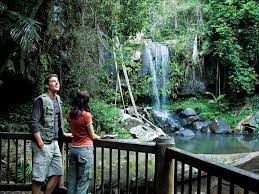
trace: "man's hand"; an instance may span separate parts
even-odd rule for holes
[[[42,149],[43,149],[44,145],[44,143],[41,137],[41,136],[40,132],[37,132],[33,134],[36,142],[39,148]]]
[[[42,149],[43,149],[44,145],[45,145],[43,141],[39,142],[41,143],[37,143],[39,148]]]
[[[64,137],[71,137],[72,138],[73,137],[72,133],[67,133],[65,132],[63,133]]]

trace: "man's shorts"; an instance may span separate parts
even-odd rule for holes
[[[42,149],[39,148],[36,143],[32,141],[33,159],[33,161],[32,180],[40,182],[44,182],[46,178],[55,175],[63,175],[63,172],[61,155],[59,147],[58,142],[59,141],[55,140],[50,144],[45,144]]]

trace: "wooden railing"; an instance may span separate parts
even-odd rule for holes
[[[195,192],[200,193],[229,193],[231,194],[242,193],[246,194],[254,192],[255,193],[259,193],[259,176],[256,174],[234,167],[220,163],[216,163],[208,160],[204,158],[199,157],[194,154],[175,148],[169,148],[166,150],[166,154],[169,160],[175,159],[175,167],[174,178],[175,182],[174,187],[175,193],[191,193]],[[186,173],[186,169],[188,169],[188,173]],[[193,179],[194,175],[197,178]]]
[[[155,163],[154,158],[155,148],[154,143],[139,143],[127,142],[123,140],[98,140],[94,142],[94,167],[92,179],[90,186],[90,191],[93,193],[102,193],[116,190],[117,193],[138,193],[140,189],[144,193],[152,193],[153,187],[153,182]],[[0,191],[10,191],[14,190],[21,191],[27,191],[31,189],[30,168],[32,165],[32,154],[30,145],[32,139],[32,135],[27,133],[8,133],[0,132],[0,156],[2,159],[0,166],[0,170],[1,174],[0,179]],[[68,160],[69,144],[69,139],[64,139],[61,148],[63,157],[64,175],[61,185],[66,187],[67,183]]]
[[[212,162],[187,152],[172,147],[172,144],[164,143],[163,139],[154,143],[143,143],[135,142],[135,143],[119,140],[99,140],[94,142],[94,166],[93,174],[89,190],[93,193],[130,193],[134,194],[143,193],[149,194],[184,193],[237,193],[241,191],[241,193],[259,193],[259,176],[255,174],[233,167]],[[23,134],[0,133],[0,155],[1,159],[0,168],[0,191],[23,191],[30,190],[31,176],[30,172],[32,163],[32,156],[30,144],[32,138],[31,134]],[[68,141],[64,139],[63,154],[63,159],[65,172],[63,182],[65,188],[67,181],[66,176],[68,167],[67,164],[67,155],[69,150]]]
[[[0,156],[1,160],[0,165],[0,190],[18,190],[23,191],[30,190],[31,181],[30,177],[31,175],[29,171],[32,166],[32,154],[30,144],[32,138],[32,134],[18,133],[8,133],[0,132]],[[26,171],[27,168],[27,173]]]
[[[150,180],[152,185],[155,169],[154,170],[155,164],[154,159],[155,148],[154,143],[147,144],[141,143],[135,143],[123,141],[111,140],[99,140],[94,143],[95,147],[94,154],[94,165],[93,188],[93,194],[98,192],[102,193],[106,192],[113,193],[113,191],[116,193],[145,193],[147,194],[152,193],[153,185],[149,186],[149,182]],[[98,173],[97,167],[102,171]]]

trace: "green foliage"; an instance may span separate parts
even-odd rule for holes
[[[211,100],[209,100],[209,103],[220,103],[221,100],[222,102],[222,100],[225,96],[225,94],[220,95],[216,97],[213,93],[209,92],[206,92],[206,94],[210,95],[214,98]]]
[[[246,109],[242,109],[237,112],[238,111],[227,112],[226,114],[222,115],[225,121],[233,128],[235,128],[240,121],[252,113],[252,110]]]
[[[79,19],[72,18],[69,22],[73,29],[70,35],[73,41],[72,49],[69,52],[71,57],[70,74],[72,78],[76,78],[77,81],[76,86],[88,90],[89,92],[110,102],[114,102],[115,98],[114,93],[116,87],[112,77],[109,74],[109,69],[113,63],[112,56],[109,56],[113,49],[112,46],[112,40],[116,35],[122,40],[127,40],[129,36],[133,36],[144,27],[148,17],[147,12],[147,1],[114,1],[80,1],[71,3],[69,10],[68,8],[69,15],[79,11],[81,11],[75,17]],[[93,72],[98,72],[98,74],[94,74]],[[106,87],[106,91],[102,89]],[[108,82],[109,87],[106,86]],[[100,58],[98,59],[98,54]]]
[[[43,70],[46,71],[47,70],[47,66],[49,62],[48,61],[47,55],[46,54],[42,54],[39,56],[40,60],[40,64],[44,65]]]
[[[131,82],[134,90],[134,97],[135,95],[136,99],[140,99],[144,104],[148,104],[148,101],[144,102],[146,101],[143,101],[143,98],[146,98],[148,100],[148,98],[152,97],[151,95],[153,94],[151,86],[152,80],[152,79],[151,75],[147,75],[138,77],[137,74],[136,75],[135,79],[131,79]]]
[[[193,97],[192,98],[186,99],[179,99],[176,101],[172,103],[170,103],[169,108],[171,110],[175,111],[178,109],[186,108],[187,107],[195,109],[199,109],[203,115],[208,116],[208,118],[215,118],[217,113],[216,109],[216,105],[215,104],[207,103],[209,102],[205,99]]]
[[[176,41],[180,41],[189,39],[189,37],[193,37],[192,38],[191,42],[187,41],[185,43],[192,45],[193,39],[196,33],[200,34],[203,30],[203,24],[201,12],[204,5],[199,2],[201,1],[177,0],[162,0],[155,8],[154,6],[151,13],[151,19],[149,31],[150,35],[153,39],[164,40],[170,40],[174,39]],[[179,49],[176,46],[175,49]],[[186,48],[187,50],[190,48]]]
[[[222,111],[225,111],[228,107],[223,103],[222,102],[225,96],[225,94],[223,94],[216,96],[212,93],[211,92],[207,92],[205,93],[209,95],[214,99],[212,99],[207,102],[215,104],[219,107],[217,108],[222,108]]]
[[[222,113],[221,111],[216,104],[208,103],[208,101],[207,99],[192,97],[194,98],[184,99],[179,99],[175,102],[169,105],[169,109],[175,110],[190,107],[188,108],[196,109],[201,111],[201,116],[207,117],[207,118],[212,120],[218,117],[222,117],[221,116],[226,113]]]
[[[177,90],[183,83],[186,79],[186,75],[188,75],[187,68],[182,64],[178,64],[173,58],[170,62],[171,72],[169,76],[169,78],[167,86],[167,92],[168,96],[171,96],[172,98],[176,98],[177,96],[178,91]]]
[[[28,132],[29,130],[29,128],[27,124],[25,123],[13,123],[7,120],[8,121],[0,121],[0,131],[3,132]]]
[[[108,1],[81,1],[69,3],[71,8],[66,10],[72,19],[68,21],[73,28],[70,35],[73,42],[72,47],[69,52],[69,56],[72,58],[70,66],[70,76],[76,80],[76,86],[87,90],[92,94],[101,98],[108,102],[114,102],[117,97],[115,93],[116,84],[114,80],[114,75],[110,72],[114,63],[113,57],[112,55],[114,42],[113,41],[116,36],[122,43],[143,29],[147,24],[149,18],[148,11],[150,5],[156,1],[134,1],[136,0],[121,1],[117,0],[113,1]],[[131,78],[137,79],[137,65],[131,66],[133,63],[127,63],[127,56],[123,59],[117,59],[119,68],[121,68],[121,62],[125,62]],[[128,101],[127,88],[124,92],[126,97],[125,101]],[[120,53],[118,52],[118,58],[120,58]],[[78,13],[73,17],[74,12]],[[127,55],[132,52],[130,50]],[[98,72],[98,74],[92,73],[94,72]],[[143,93],[137,91],[135,93]],[[135,72],[131,72],[132,69]],[[107,88],[104,91],[103,88]]]
[[[114,36],[115,34],[119,35],[122,39],[127,39],[131,36],[135,36],[135,34],[143,29],[147,23],[149,17],[148,12],[149,6],[155,4],[156,0],[149,1],[147,0],[140,1],[130,0],[124,1],[116,0],[110,1],[112,0],[105,1],[99,0],[101,1],[82,1],[74,2],[69,6],[75,11],[81,11],[76,16],[81,19],[86,20],[82,22],[87,21],[89,27],[93,27],[105,33],[110,37]],[[84,12],[83,16],[79,16]]]
[[[12,105],[9,110],[8,116],[8,120],[12,122],[25,122],[29,120],[31,116],[32,104],[33,103],[29,102],[26,104],[16,105]]]
[[[23,156],[20,156],[18,160],[17,178],[18,179],[17,181],[21,183],[24,182],[31,182],[32,174],[32,160],[28,159],[27,158],[25,166],[24,164],[24,160]],[[24,166],[25,168],[25,176],[24,173]]]
[[[253,95],[250,99],[250,101],[254,109],[257,110],[259,109],[259,95],[257,94],[258,95]]]
[[[226,75],[224,81],[229,83],[230,87],[234,92],[252,94],[254,91],[256,80],[256,74],[253,66],[256,62],[259,51],[258,42],[259,42],[258,25],[259,17],[258,6],[258,2],[251,0],[231,1],[227,0],[223,1],[219,0],[213,0],[209,2],[206,11],[208,18],[207,24],[208,28],[207,34],[208,34],[206,45],[210,48],[205,50],[208,52],[212,52],[213,58],[225,67]]]
[[[144,0],[140,1],[133,0],[129,0],[125,1],[120,1],[120,4],[118,8],[121,11],[119,12],[117,17],[118,21],[113,21],[114,26],[113,26],[115,31],[119,34],[123,35],[124,37],[135,36],[135,34],[143,29],[146,25],[148,21],[149,17],[148,12],[149,4],[153,4],[151,3],[155,1]]]
[[[22,131],[20,132],[28,131],[29,129],[26,122],[30,120],[31,116],[31,113],[32,103],[28,102],[28,104],[11,105],[9,108],[8,112],[4,120],[0,120],[0,131],[4,131],[15,132]]]
[[[252,67],[240,67],[236,66],[236,68],[232,75],[229,77],[231,86],[237,93],[242,93],[240,92],[245,91],[249,94],[251,94],[254,92],[255,88],[256,81],[258,76],[257,75],[254,68]]]
[[[70,130],[71,130],[67,121],[67,115],[66,117],[67,112],[71,109],[71,107],[70,103],[65,102],[65,103],[62,104],[62,109],[64,121],[64,131],[66,132],[70,132]]]
[[[121,115],[120,114],[118,110],[112,105],[108,104],[101,100],[92,100],[91,103],[92,113],[93,117],[93,121],[94,127],[97,133],[102,133],[102,132],[110,134],[110,133],[114,133],[119,135],[119,137],[125,137],[129,135],[125,129],[121,128],[119,123]]]
[[[128,89],[126,85],[125,76],[124,76],[121,64],[123,63],[125,65],[129,79],[129,80],[134,98],[137,100],[142,98],[149,97],[152,93],[150,85],[151,85],[152,77],[149,75],[141,75],[139,74],[142,64],[139,62],[134,62],[132,56],[133,56],[135,51],[139,49],[143,50],[144,49],[144,45],[143,44],[139,45],[135,45],[129,42],[126,42],[125,45],[122,45],[122,50],[117,52],[120,57],[117,57],[116,59],[119,65],[118,69],[119,69],[121,81],[122,83],[123,94],[124,100],[126,104],[131,104],[130,96],[128,92]],[[119,95],[116,99],[120,100]]]
[[[37,89],[36,89],[38,94],[40,94],[44,92],[45,92],[46,88],[47,87],[43,84],[45,79],[49,73],[48,67],[49,63],[48,57],[47,55],[42,53],[42,54],[39,55],[39,65],[34,67],[35,68],[36,78],[35,77],[37,84]]]
[[[185,99],[179,99],[169,105],[169,109],[175,111],[178,109],[186,108],[188,107],[194,109],[200,110],[201,112],[201,116],[203,116],[211,120],[221,117],[222,118],[229,124],[230,124],[232,128],[235,128],[240,121],[253,113],[257,111],[258,107],[259,97],[254,95],[251,99],[251,108],[247,109],[248,108],[236,107],[236,104],[231,104],[231,106],[227,100],[228,99],[224,99],[222,94],[222,96],[218,97],[215,96],[214,103],[210,103],[207,99],[203,98],[196,98],[196,97]],[[217,103],[220,99],[220,104],[223,104],[223,108],[217,104]],[[225,104],[228,104],[229,108],[225,109]]]
[[[3,14],[0,20],[0,23],[3,30],[9,33],[10,37],[20,45],[23,50],[30,51],[35,51],[37,48],[38,43],[41,39],[39,34],[40,28],[40,23],[37,21],[27,17],[23,15],[18,12],[12,11],[4,11],[4,8],[3,11],[2,15]]]
[[[136,171],[136,161],[131,159],[130,161],[129,159],[129,172],[130,174],[134,174]]]
[[[129,139],[131,136],[128,129],[126,129],[122,127],[116,127],[113,129],[113,133],[117,135],[119,139],[120,138],[125,139]]]
[[[0,14],[1,14],[7,9],[6,5],[2,2],[0,0]]]
[[[71,36],[72,35],[74,40],[74,44],[70,51],[69,50],[69,54],[73,59],[70,65],[70,71],[68,77],[72,80],[68,80],[70,83],[77,87],[88,90],[91,94],[95,93],[101,89],[98,84],[103,74],[103,71],[99,65],[98,67],[98,58],[96,58],[98,51],[96,45],[98,38],[96,34],[94,29],[92,29],[88,26],[83,23],[77,26],[72,32]],[[94,74],[93,72],[98,72],[98,74]],[[74,79],[74,83],[70,82]],[[90,82],[92,84],[86,84]],[[70,87],[74,87],[71,84]]]

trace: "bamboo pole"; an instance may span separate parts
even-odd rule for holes
[[[119,85],[121,100],[122,98],[123,109],[125,112],[125,105],[122,91],[121,82],[119,73],[118,66],[117,62],[116,57],[115,47],[113,47],[113,53],[115,66],[116,74],[116,79],[117,77],[116,84],[116,96],[117,96],[117,90]],[[116,101],[117,97],[116,97],[115,98],[115,107],[116,105]]]
[[[134,112],[136,117],[139,118],[139,115],[136,107],[134,98],[132,92],[131,87],[130,85],[128,76],[126,68],[123,62],[122,63],[122,67],[124,75],[128,90],[130,97],[133,107]],[[116,37],[117,49],[118,47],[121,55],[122,62],[123,60],[123,58],[121,46],[117,35]]]
[[[138,113],[138,117],[139,116],[148,123],[156,129],[159,127],[156,126],[151,122],[143,116],[142,115]]]
[[[138,119],[139,117],[139,115],[136,107],[134,98],[132,92],[128,77],[126,68],[124,64],[122,63],[123,72],[124,74],[128,89],[131,100],[133,107],[134,113],[135,111],[135,115]]]

